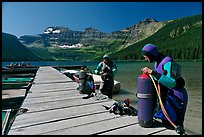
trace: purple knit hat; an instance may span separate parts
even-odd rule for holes
[[[151,44],[146,44],[142,49],[143,56],[144,55],[149,55],[150,54],[154,56],[155,57],[157,57],[159,53],[157,47],[155,45]]]

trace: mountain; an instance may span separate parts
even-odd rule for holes
[[[100,57],[105,53],[109,54],[120,49],[127,47],[127,46],[137,42],[148,37],[157,31],[167,23],[165,22],[159,22],[152,18],[147,18],[134,25],[121,30],[110,33],[106,33],[100,32],[96,29],[92,28],[87,28],[83,31],[78,31],[63,27],[56,26],[52,26],[48,27],[44,30],[42,34],[32,35],[24,35],[19,38],[20,42],[25,45],[33,52],[37,54],[42,58],[46,60],[62,60],[79,61],[94,60]]]
[[[139,60],[143,59],[141,52],[142,47],[146,44],[151,43],[157,46],[158,46],[159,50],[164,54],[172,56],[175,59],[202,59],[202,15],[196,15],[192,16],[181,18],[176,19],[169,22],[155,33],[149,37],[143,40],[138,42],[118,51],[114,52],[110,55],[112,59],[119,60]]]
[[[139,23],[127,28],[123,30],[122,31],[126,32],[126,36],[127,36],[125,41],[126,45],[130,45],[134,43],[144,39],[150,36],[156,32],[168,22],[159,22],[156,20],[152,18],[145,18],[144,20],[139,22]]]
[[[152,18],[147,18],[142,21],[141,21],[137,24],[119,31],[117,31],[110,33],[106,33],[100,32],[96,29],[92,28],[87,28],[83,31],[79,31],[71,30],[68,28],[56,26],[52,26],[45,29],[45,30],[42,34],[34,35],[25,35],[20,37],[19,40],[25,45],[30,46],[34,46],[39,45],[43,47],[59,47],[65,45],[70,46],[78,44],[81,44],[82,46],[101,45],[106,45],[110,44],[115,45],[110,42],[119,40],[121,41],[120,45],[128,45],[143,39],[153,34],[165,24],[165,22],[159,22]]]
[[[42,59],[29,50],[29,49],[20,42],[16,36],[10,34],[4,33],[2,31],[2,60],[3,62],[10,61],[37,61],[42,60]]]

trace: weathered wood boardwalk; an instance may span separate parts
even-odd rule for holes
[[[101,135],[162,135],[166,134],[169,135],[178,135],[174,130],[170,130],[160,126],[149,128],[144,128],[138,125],[137,116],[124,116],[116,115],[107,111],[102,105],[106,105],[109,106],[113,104],[114,100],[103,100],[95,101],[94,97],[87,99],[82,99],[82,97],[87,95],[80,94],[77,90],[78,85],[70,79],[53,68],[51,67],[40,67],[36,75],[35,82],[36,83],[32,85],[31,89],[23,103],[22,108],[27,108],[28,111],[17,116],[8,134],[9,135],[46,135],[48,134],[53,135],[57,134],[62,135],[75,135],[79,134],[86,135],[92,135],[96,134]]]

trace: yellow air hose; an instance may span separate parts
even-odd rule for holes
[[[180,126],[176,126],[171,120],[168,115],[165,109],[160,96],[160,87],[158,83],[158,89],[153,78],[151,74],[149,74],[150,77],[153,83],[157,93],[159,100],[161,108],[163,113],[167,119],[172,125],[175,129],[177,133],[181,134],[185,134],[185,130],[181,127]]]

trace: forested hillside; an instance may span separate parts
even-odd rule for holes
[[[8,61],[34,61],[43,60],[40,58],[29,50],[28,48],[20,43],[16,36],[5,33],[2,33],[2,60],[3,62]]]
[[[119,60],[138,60],[143,59],[141,52],[142,47],[146,44],[151,43],[157,46],[158,46],[159,50],[164,54],[172,56],[175,59],[189,60],[190,59],[202,59],[202,15],[194,15],[196,16],[187,17],[174,20],[168,23],[153,35],[145,39],[126,48],[114,53],[110,55],[112,59]]]

